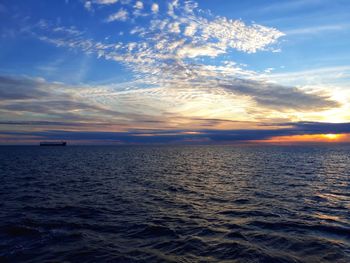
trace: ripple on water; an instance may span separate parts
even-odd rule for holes
[[[0,147],[0,197],[0,261],[9,262],[224,262],[341,262],[350,262],[350,168],[350,146],[315,146],[311,147],[263,146],[256,147],[200,146],[129,147],[88,147],[44,148],[36,147]]]

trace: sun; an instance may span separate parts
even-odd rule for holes
[[[338,138],[340,136],[336,134],[324,134],[323,136],[328,139],[330,140],[334,140]]]

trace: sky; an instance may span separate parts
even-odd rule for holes
[[[317,142],[350,142],[350,0],[249,0],[245,1],[209,0],[27,0],[0,0],[0,144],[31,144],[49,140],[65,140],[74,144],[165,144],[169,143],[202,144]]]

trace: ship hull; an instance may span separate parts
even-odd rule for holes
[[[68,144],[65,142],[42,142],[41,141],[40,146],[65,146]]]

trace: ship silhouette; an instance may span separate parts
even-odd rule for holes
[[[67,144],[67,142],[65,141],[46,141],[44,142],[40,142],[40,146],[66,146]]]

